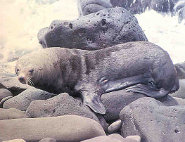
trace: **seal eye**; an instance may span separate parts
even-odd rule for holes
[[[34,69],[32,69],[28,71],[30,72],[28,73],[31,73],[31,75],[34,71]]]
[[[156,85],[154,81],[150,81],[149,83],[148,81],[148,85],[152,88],[156,88]]]

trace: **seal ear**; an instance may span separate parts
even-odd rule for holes
[[[106,112],[106,110],[100,99],[100,96],[99,95],[95,93],[91,93],[84,91],[83,93],[82,91],[83,100],[83,104],[89,107],[95,112],[101,114],[105,114]]]

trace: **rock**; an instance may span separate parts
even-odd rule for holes
[[[13,96],[9,96],[4,98],[0,101],[0,108],[4,108],[3,107],[4,101],[5,103],[8,99],[13,98]]]
[[[111,134],[113,135],[105,136],[101,136],[86,140],[80,142],[140,142],[133,139],[129,138],[123,138],[121,135],[117,134]]]
[[[86,15],[97,12],[103,9],[108,8],[112,8],[112,5],[109,0],[78,0],[78,4],[79,10],[80,15]]]
[[[25,112],[15,109],[16,108],[4,109],[0,108],[0,120],[11,119],[26,118],[27,117],[25,113]]]
[[[116,6],[122,7],[126,9],[132,13],[132,14],[136,14],[143,13],[150,4],[150,0],[110,0],[112,5],[115,7]]]
[[[93,13],[85,16],[81,16],[79,19],[72,21],[57,21],[52,23],[48,29],[46,28],[40,30],[42,31],[38,33],[38,38],[40,42],[44,48],[51,47],[55,47],[74,48],[92,50],[103,48],[121,43],[133,41],[148,41],[144,33],[138,23],[137,19],[129,12],[123,8],[117,7],[115,8],[109,8],[101,10],[96,13]]]
[[[122,126],[121,121],[122,120],[118,120],[114,122],[108,127],[108,133],[111,134],[117,132],[119,132],[121,129],[121,124]]]
[[[55,96],[55,94],[49,93],[45,91],[39,89],[33,88],[29,88],[31,89],[28,89],[24,91],[20,94],[14,97],[9,99],[5,102],[4,101],[3,108],[7,109],[8,108],[15,108],[23,111],[27,111],[26,110],[32,101],[37,100],[45,100],[50,98],[54,96]]]
[[[131,135],[140,135],[142,139],[142,142],[165,142],[163,141],[170,142],[180,142],[184,141],[185,137],[185,105],[179,106],[181,105],[173,106],[166,106],[164,105],[160,102],[152,98],[146,97],[137,100],[125,107],[120,113],[120,118],[123,122],[122,128],[121,132],[123,137],[125,137]]]
[[[181,63],[175,64],[175,67],[177,71],[178,78],[181,79],[185,79],[185,62]]]
[[[151,0],[150,7],[152,9],[159,12],[167,13],[173,10],[173,6],[174,6],[172,2],[170,1],[172,0]]]
[[[40,142],[56,142],[56,139],[50,138],[45,138],[39,141]]]
[[[45,100],[38,100],[32,101],[30,105],[27,109],[26,114],[31,117],[33,118],[38,117],[50,117],[66,115],[77,115],[90,118],[95,120],[99,122],[98,118],[96,116],[88,107],[84,106],[82,106],[82,104],[80,100],[75,99],[67,94],[68,93],[62,93],[52,98]]]
[[[137,142],[141,142],[141,137],[137,135],[133,136],[128,136],[125,138],[130,139],[131,139]]]
[[[172,94],[171,95],[171,96],[180,98],[185,99],[185,79],[181,79],[183,80],[179,80],[179,86],[180,86],[179,90]]]
[[[121,91],[116,91],[105,94],[103,94],[101,98],[104,105],[106,109],[106,115],[105,113],[104,118],[108,121],[114,121],[119,119],[119,114],[122,109],[129,104],[134,101],[138,99],[138,98],[145,97],[145,95],[128,92],[125,91],[127,90],[119,90]]]
[[[24,118],[20,119],[4,120],[0,120],[0,136],[2,140],[8,140],[17,138],[21,138],[27,141],[38,141],[44,138],[50,137],[56,139],[56,141],[75,142],[84,140],[99,136],[105,135],[105,133],[103,129],[100,124],[99,124],[95,121],[91,119],[73,115],[66,115],[64,116],[54,117],[34,118]]]
[[[29,88],[31,88],[31,86],[23,84],[18,81],[17,77],[14,76],[16,75],[9,74],[11,75],[5,74],[1,74],[0,77],[0,88],[5,88],[12,92],[14,96]]]
[[[25,140],[21,139],[12,139],[14,140],[2,141],[5,142],[27,142]]]
[[[0,89],[0,101],[4,98],[9,96],[13,96],[13,95],[9,90],[5,89],[1,88],[3,89]]]

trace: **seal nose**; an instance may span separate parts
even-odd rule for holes
[[[21,76],[21,77],[18,78],[19,81],[24,84],[26,83],[25,78]]]

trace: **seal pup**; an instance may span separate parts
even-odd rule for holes
[[[39,51],[33,52],[22,57],[17,61],[16,68],[16,73],[20,82],[29,84],[41,89],[58,92],[68,92],[69,90],[73,90],[82,94],[83,104],[89,106],[95,113],[105,114],[106,111],[99,97],[104,93],[127,88],[126,89],[133,92],[138,92],[154,98],[159,98],[179,89],[179,84],[175,68],[167,52],[162,49],[158,46],[148,42],[131,42],[129,43],[121,44],[100,50],[90,51],[77,49],[57,48],[51,48],[43,49]]]

